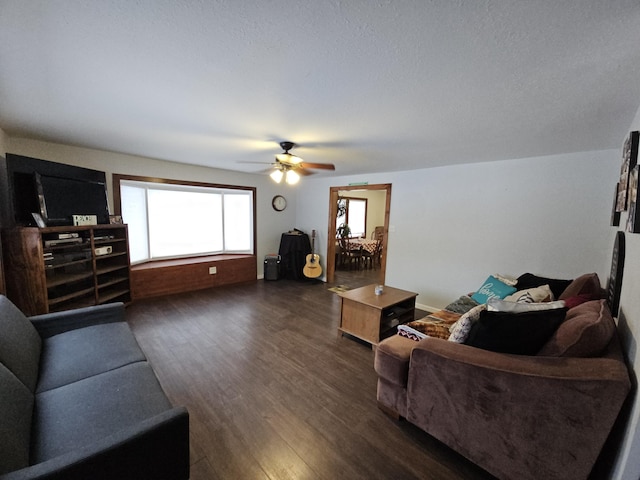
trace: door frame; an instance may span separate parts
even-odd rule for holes
[[[389,222],[391,198],[391,184],[373,184],[371,185],[355,185],[330,187],[329,203],[329,212],[327,242],[326,279],[327,282],[333,282],[335,273],[335,261],[336,247],[334,239],[336,238],[336,224],[338,195],[339,191],[372,190],[385,190],[386,194],[385,203],[383,240],[383,249],[381,257],[381,263],[379,283],[384,284],[386,272],[386,264],[388,245]]]

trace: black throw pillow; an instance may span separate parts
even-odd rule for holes
[[[524,355],[535,355],[549,339],[565,317],[567,310],[566,308],[518,313],[487,311],[481,311],[478,321],[473,324],[465,343],[468,345],[496,352]]]
[[[548,284],[556,300],[559,297],[569,285],[573,281],[571,280],[555,279],[540,277],[530,273],[526,273],[518,277],[515,287],[518,290],[523,290],[537,287]]]

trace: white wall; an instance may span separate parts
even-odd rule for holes
[[[188,165],[147,158],[18,138],[9,138],[6,150],[10,153],[90,168],[106,172],[109,188],[111,211],[113,204],[111,177],[112,173],[146,176],[182,180],[256,187],[257,217],[257,245],[258,277],[262,277],[264,255],[271,253],[277,253],[281,234],[295,227],[297,189],[284,184],[275,184],[267,175],[255,175]],[[288,201],[288,205],[284,212],[275,212],[270,204],[275,194],[282,194]]]
[[[630,420],[627,424],[623,443],[616,466],[613,478],[617,480],[637,480],[640,476],[640,435],[638,431],[640,427],[640,401],[637,394],[637,373],[640,368],[640,359],[638,355],[638,340],[640,336],[640,274],[638,268],[640,264],[640,234],[625,233],[626,252],[625,257],[625,265],[618,322],[624,348],[630,365],[633,388],[629,402],[630,406],[628,414]],[[609,168],[619,176],[622,155],[620,150]],[[640,130],[640,109],[639,109],[629,131]],[[626,224],[627,214],[622,212],[619,230],[623,231]],[[610,242],[613,246],[614,237],[618,229],[614,229],[610,236]],[[630,132],[621,132],[621,147],[625,136]],[[614,183],[609,184],[612,191]]]
[[[326,228],[328,224],[329,188],[360,182],[392,184],[389,241],[387,253],[387,284],[419,293],[418,304],[442,307],[459,296],[477,289],[489,274],[498,273],[515,276],[528,272],[558,278],[572,278],[586,272],[598,272],[604,284],[608,272],[611,229],[609,222],[617,173],[610,168],[619,154],[614,150],[446,167],[403,172],[323,179],[305,178],[304,195],[300,195],[296,222],[303,230],[315,228],[321,233],[319,251],[326,254]]]

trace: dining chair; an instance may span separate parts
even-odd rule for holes
[[[357,246],[351,246],[350,255],[352,265],[358,270],[363,269],[365,259],[364,254],[365,250],[361,244]]]
[[[358,269],[362,266],[363,260],[363,250],[362,246],[358,246],[350,242],[346,236],[342,238],[339,238],[340,264],[344,269],[353,269],[354,267]]]
[[[381,257],[382,247],[383,243],[381,238],[378,240],[374,250],[370,252],[366,250],[363,251],[364,260],[364,264],[366,267],[375,269],[379,266],[381,266]]]

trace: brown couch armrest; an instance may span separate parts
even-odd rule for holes
[[[378,376],[394,384],[406,388],[411,352],[419,343],[401,335],[394,335],[379,343],[376,347],[374,362],[374,368]]]
[[[587,380],[614,380],[629,381],[628,371],[624,363],[614,358],[597,357],[593,358],[551,357],[518,355],[498,353],[436,338],[426,338],[414,344],[417,349],[430,352],[442,358],[472,366],[500,371],[507,373],[554,378],[580,379]],[[416,357],[421,358],[422,352],[415,352]]]
[[[623,362],[613,358],[558,358],[509,355],[487,351],[434,338],[429,338],[420,342],[412,351],[408,381],[407,419],[500,478],[536,479],[587,478],[630,389],[628,372]]]

